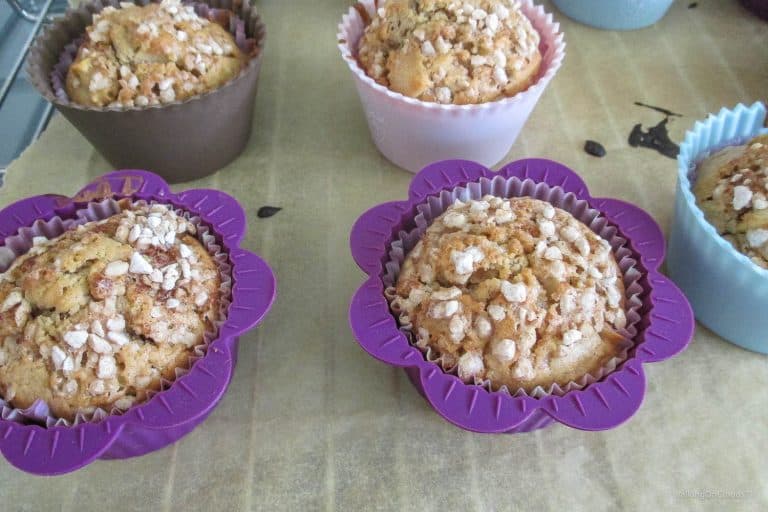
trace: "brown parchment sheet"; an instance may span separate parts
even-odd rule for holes
[[[217,187],[237,197],[247,209],[249,226],[243,246],[262,255],[276,271],[279,289],[276,305],[261,326],[241,338],[238,366],[227,395],[204,423],[174,446],[132,460],[98,461],[73,474],[50,478],[27,476],[0,458],[0,507],[3,511],[264,510],[474,510],[763,510],[768,508],[768,357],[741,350],[699,325],[689,350],[669,361],[645,366],[649,390],[637,415],[616,429],[594,434],[558,425],[525,435],[479,435],[462,431],[441,419],[411,386],[404,373],[368,357],[354,342],[347,321],[348,300],[364,278],[349,256],[348,237],[352,223],[366,209],[381,202],[405,198],[411,174],[391,166],[373,147],[350,74],[335,45],[336,27],[350,0],[258,0],[268,33],[251,140],[243,156],[211,177],[174,186],[175,190],[196,187]],[[694,9],[687,0],[678,0],[664,19],[654,27],[634,32],[605,32],[582,26],[560,15],[549,1],[542,2],[561,22],[567,45],[565,63],[543,96],[506,161],[535,156],[555,159],[581,172],[594,195],[622,198],[647,209],[667,232],[671,220],[677,162],[650,150],[630,147],[626,141],[633,125],[654,126],[664,115],[632,104],[637,100],[683,114],[669,121],[670,136],[678,142],[693,122],[722,107],[768,99],[768,24],[747,13],[736,0],[700,0]],[[0,205],[40,192],[73,193],[91,179],[112,169],[60,115],[33,146],[11,165],[0,193]],[[582,150],[586,138],[602,142],[608,154],[600,160]],[[258,219],[256,210],[265,204],[284,207],[275,217]]]

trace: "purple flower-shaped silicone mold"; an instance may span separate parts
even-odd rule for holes
[[[44,427],[0,419],[0,450],[10,463],[27,472],[43,475],[60,474],[78,469],[98,458],[111,459],[132,457],[159,449],[178,440],[206,418],[223,395],[231,379],[236,361],[238,337],[261,321],[272,305],[276,292],[275,277],[268,265],[256,255],[239,247],[246,230],[245,213],[236,200],[223,192],[209,189],[192,189],[177,194],[171,192],[167,183],[154,173],[138,170],[123,170],[107,174],[88,185],[72,198],[56,195],[41,195],[18,201],[0,211],[0,238],[5,239],[39,219],[48,220],[56,216],[66,219],[74,218],[86,203],[109,197],[153,201],[175,206],[201,218],[229,258],[232,280],[231,302],[226,319],[207,348],[206,354],[195,362],[187,373],[146,402],[131,408],[121,415],[111,415],[99,422],[84,422],[71,426]]]
[[[682,351],[693,335],[694,321],[689,303],[676,286],[658,271],[665,254],[664,238],[659,227],[647,213],[635,206],[617,199],[591,198],[585,184],[575,172],[556,162],[540,159],[525,159],[510,164],[495,173],[475,162],[450,159],[429,165],[413,177],[408,200],[383,204],[366,211],[353,226],[350,239],[352,254],[359,267],[369,276],[353,297],[349,314],[351,328],[360,345],[375,358],[394,366],[404,368],[415,386],[440,415],[461,428],[482,433],[525,432],[542,427],[555,420],[571,427],[586,430],[612,429],[636,413],[644,397],[645,379],[642,363],[664,360]],[[497,176],[527,180],[558,188],[586,202],[618,230],[637,260],[637,268],[643,275],[640,281],[643,288],[641,316],[628,358],[604,378],[581,389],[539,398],[522,395],[513,396],[503,391],[491,392],[480,386],[467,384],[428,361],[401,331],[384,295],[383,272],[391,244],[399,232],[412,228],[417,205],[425,203],[428,197],[487,178],[492,179]]]

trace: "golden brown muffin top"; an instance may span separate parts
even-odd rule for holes
[[[538,48],[540,37],[515,0],[389,0],[377,12],[376,16],[366,28],[359,44],[359,60],[368,75],[381,84],[399,93],[425,101],[446,104],[477,104],[512,96],[529,87],[535,80],[542,59]]]
[[[601,368],[628,345],[619,331],[626,327],[625,294],[622,276],[609,244],[570,214],[545,202],[527,197],[509,199],[487,196],[480,200],[458,201],[436,219],[404,261],[391,302],[393,310],[400,315],[401,325],[411,326],[418,346],[433,351],[446,369],[457,367],[459,377],[466,382],[490,381],[494,389],[505,385],[512,393],[521,388],[529,392],[538,386],[565,385]]]
[[[760,267],[768,268],[768,135],[763,135],[752,140],[743,145],[727,147],[706,159],[698,166],[694,192],[698,203],[706,218],[726,240]]]
[[[220,277],[216,265],[195,236],[196,227],[163,204],[127,209],[102,221],[84,224],[53,239],[36,238],[29,252],[16,259],[10,268],[0,275],[0,395],[16,407],[29,407],[37,398],[47,402],[55,416],[72,420],[78,412],[88,413],[96,409],[124,409],[146,398],[147,392],[159,389],[161,379],[174,380],[176,368],[185,368],[195,346],[203,343],[205,330],[210,331],[219,314]]]
[[[141,107],[179,101],[216,89],[238,75],[247,59],[235,43],[233,36],[220,25],[197,15],[192,6],[183,4],[178,0],[165,0],[140,6],[124,1],[119,9],[108,7],[93,16],[93,23],[86,30],[87,36],[67,74],[66,89],[71,100],[82,105],[98,107],[112,106],[129,107]]]

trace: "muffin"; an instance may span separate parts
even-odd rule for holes
[[[380,8],[360,39],[358,57],[366,73],[378,83],[404,95],[428,102],[459,105],[484,103],[512,96],[526,89],[535,81],[542,59],[539,49],[540,36],[528,18],[522,13],[518,2],[510,0],[389,0]]]
[[[562,387],[588,374],[594,374],[625,349],[627,344],[621,332],[627,325],[625,291],[621,272],[609,244],[569,213],[543,201],[527,197],[504,199],[487,195],[480,200],[457,201],[436,218],[406,257],[397,280],[391,304],[402,325],[408,325],[418,347],[432,352],[446,369],[456,368],[459,378],[469,383],[490,381],[492,388],[505,387],[514,393],[518,388],[530,392],[539,386],[548,389],[555,384]]]
[[[752,260],[757,266],[768,268],[768,135],[761,135],[742,145],[726,147],[702,161],[697,168],[697,178],[693,189],[697,203],[710,223],[716,228],[717,232],[732,244],[734,248]]]
[[[150,392],[160,390],[162,380],[175,380],[177,369],[187,369],[195,348],[204,342],[204,333],[212,330],[219,314],[221,276],[214,261],[195,236],[196,227],[165,205],[135,205],[122,201],[122,211],[103,220],[85,223],[52,239],[36,238],[33,247],[0,275],[0,396],[16,408],[27,408],[39,399],[46,402],[53,416],[72,421],[78,414],[90,414],[97,410],[125,409],[146,399]]]
[[[123,107],[141,107],[184,100],[197,95],[214,90],[238,75],[248,59],[238,47],[232,35],[220,25],[196,14],[193,5],[184,5],[178,0],[163,0],[141,6],[129,2],[120,4],[120,8],[107,7],[94,15],[92,24],[86,28],[86,35],[66,76],[66,92],[71,100],[81,105],[96,107],[114,106]]]

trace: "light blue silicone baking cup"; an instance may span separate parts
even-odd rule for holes
[[[598,28],[608,30],[632,30],[646,27],[654,24],[662,18],[672,4],[674,0],[553,0],[556,7],[565,15],[581,23]]]
[[[730,243],[720,236],[697,205],[692,190],[692,181],[696,165],[713,152],[726,146],[740,144],[757,135],[768,133],[765,127],[766,106],[758,102],[749,107],[739,104],[733,110],[723,109],[716,115],[710,115],[705,121],[697,121],[692,130],[687,132],[678,157],[678,178],[674,219],[670,237],[667,265],[670,276],[688,297],[698,320],[726,340],[750,350],[768,354],[768,270],[761,268],[735,249]]]

